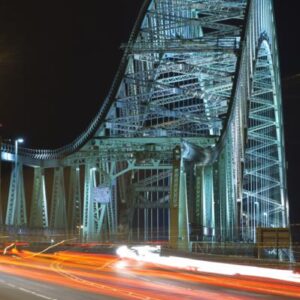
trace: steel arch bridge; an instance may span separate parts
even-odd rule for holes
[[[2,159],[13,162],[5,222],[6,226],[61,230],[71,233],[81,228],[84,240],[114,239],[121,236],[133,240],[169,240],[172,246],[188,248],[191,240],[212,241],[232,241],[239,240],[256,241],[256,227],[289,227],[281,96],[278,55],[272,0],[145,0],[142,6],[128,43],[123,45],[124,54],[110,90],[99,111],[86,130],[70,144],[55,150],[43,150],[18,148],[6,143],[2,143]],[[33,167],[33,185],[29,214],[26,209],[23,172],[23,165]],[[45,179],[49,175],[52,179],[51,199],[47,199]],[[51,207],[49,218],[47,206]]]

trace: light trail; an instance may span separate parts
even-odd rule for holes
[[[15,245],[15,243],[11,243],[11,244],[4,248],[3,253],[3,255],[6,255],[8,250],[12,249]]]
[[[31,255],[32,257],[37,256],[46,252],[49,250],[54,248],[65,243],[66,242],[74,240],[76,240],[76,238],[72,238],[74,239],[63,240],[59,242],[48,247],[41,251],[36,253],[32,253]]]
[[[127,258],[145,262],[163,265],[163,266],[174,267],[181,269],[191,270],[201,272],[223,275],[241,275],[259,277],[286,281],[300,283],[300,274],[297,274],[290,270],[285,270],[270,268],[265,268],[253,266],[241,265],[207,261],[171,256],[161,256],[157,253],[158,247],[145,246],[133,247],[130,249],[126,246],[122,246],[117,249],[117,254],[122,258]]]
[[[184,266],[184,262],[189,262],[188,266],[180,270],[174,264],[174,258],[168,262],[173,262],[172,266],[160,264],[155,253],[150,254],[153,260],[146,259],[148,250],[136,248],[134,252],[130,252],[130,258],[120,259],[114,255],[63,251],[52,254],[40,253],[36,255],[29,251],[19,251],[14,248],[8,251],[15,256],[0,256],[1,271],[9,274],[26,278],[31,280],[43,282],[88,293],[104,295],[121,299],[147,299],[151,300],[162,299],[205,299],[209,300],[221,298],[226,299],[242,299],[247,300],[272,296],[282,298],[287,297],[300,298],[300,284],[293,282],[285,282],[272,279],[265,279],[240,275],[216,275],[199,272],[198,267],[192,266],[191,260],[187,259],[176,258],[177,264]],[[205,270],[205,262],[199,262],[202,266],[202,270]],[[143,254],[137,259],[133,257],[138,253]],[[48,297],[57,298],[54,294]]]

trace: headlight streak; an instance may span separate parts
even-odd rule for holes
[[[54,248],[69,241],[76,240],[76,238],[71,238],[73,239],[63,240],[61,241],[48,247],[41,251],[37,253],[32,253],[32,256],[37,256],[42,254],[53,248]],[[53,240],[50,241],[53,242]]]
[[[125,246],[118,250],[119,255],[129,259],[120,260],[115,256],[107,254],[63,251],[52,254],[45,254],[33,255],[34,253],[27,251],[19,251],[14,248],[10,251],[16,256],[0,256],[0,263],[1,271],[31,279],[80,290],[84,292],[107,295],[123,299],[186,299],[219,299],[221,294],[223,299],[256,299],[255,295],[250,297],[243,294],[235,295],[226,289],[232,289],[254,293],[278,295],[300,298],[300,286],[295,284],[289,284],[269,279],[261,280],[257,277],[251,277],[214,275],[206,273],[197,272],[200,267],[190,264],[193,260],[175,257],[171,257],[168,264],[160,264],[159,248],[138,246],[131,249]],[[221,287],[221,291],[214,288]]]
[[[4,248],[3,253],[3,255],[6,255],[8,250],[9,250],[15,246],[15,243],[11,243],[11,244]]]
[[[43,254],[36,256],[32,253],[28,251],[18,252],[19,258],[24,258],[21,260],[10,257],[5,258],[6,267],[2,267],[1,271],[11,274],[28,278],[35,280],[47,282],[88,292],[114,296],[124,299],[145,299],[145,295],[139,291],[139,288],[132,284],[132,280],[123,279],[117,280],[117,287],[112,283],[116,281],[113,271],[106,271],[101,270],[102,273],[97,273],[97,269],[101,268],[105,264],[107,267],[109,263],[115,263],[117,257],[109,255],[90,254],[76,253],[60,252],[55,255]],[[162,298],[157,298],[153,295],[149,295],[148,300],[157,300]],[[72,271],[63,269],[62,264],[72,268]],[[3,257],[0,257],[0,264],[4,262]],[[21,269],[11,268],[12,265]],[[154,285],[150,287],[154,289]]]
[[[300,274],[295,274],[290,270],[286,270],[266,268],[259,267],[224,263],[205,261],[173,256],[165,257],[151,251],[150,246],[140,246],[140,251],[134,251],[137,247],[128,248],[127,246],[122,246],[117,249],[116,253],[122,258],[127,258],[165,266],[194,271],[208,273],[231,276],[240,275],[258,277],[287,281],[291,282],[300,283]]]

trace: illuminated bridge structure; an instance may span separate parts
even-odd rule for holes
[[[142,6],[128,43],[121,46],[125,51],[110,90],[98,112],[86,130],[70,144],[56,150],[40,150],[23,148],[6,143],[2,143],[2,160],[12,161],[14,167],[11,176],[5,222],[6,226],[62,230],[69,233],[81,231],[82,238],[87,241],[104,240],[123,238],[144,241],[166,239],[174,247],[188,248],[191,241],[256,241],[256,227],[289,227],[280,81],[273,6],[270,0],[146,0]],[[25,201],[23,166],[32,167],[32,198]],[[47,176],[51,176],[51,191],[46,191]]]

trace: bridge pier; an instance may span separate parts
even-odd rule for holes
[[[5,225],[19,227],[27,225],[27,220],[26,207],[24,187],[23,172],[23,165],[20,161],[15,164],[11,174],[8,199],[6,216]]]
[[[69,232],[71,233],[75,233],[80,235],[82,228],[82,219],[81,188],[80,173],[80,169],[79,165],[77,166],[71,166],[70,169],[69,193],[68,202],[68,212]]]
[[[170,220],[169,233],[170,247],[173,248],[183,250],[189,250],[190,237],[189,218],[188,198],[187,191],[186,172],[185,167],[184,160],[181,156],[181,152],[180,145],[173,150],[173,161],[172,180],[171,187],[170,210]]]
[[[109,170],[108,165],[102,161],[97,165],[89,163],[85,165],[84,194],[83,221],[83,241],[97,241],[104,240],[108,239],[108,230],[113,227],[112,223],[109,226],[108,222],[113,222],[114,215],[112,213],[112,207],[108,208],[109,202],[111,202],[112,196],[112,184]],[[109,189],[109,199],[105,200],[95,194],[99,192],[97,189],[104,187]]]
[[[65,189],[64,174],[64,167],[57,167],[52,171],[54,172],[53,177],[52,193],[51,204],[50,227],[50,229],[55,231],[58,230],[62,233],[67,233],[67,226],[66,203]]]
[[[29,224],[30,228],[48,228],[48,216],[47,199],[46,195],[45,176],[45,169],[40,167],[34,167],[33,190],[31,203],[30,222]]]

